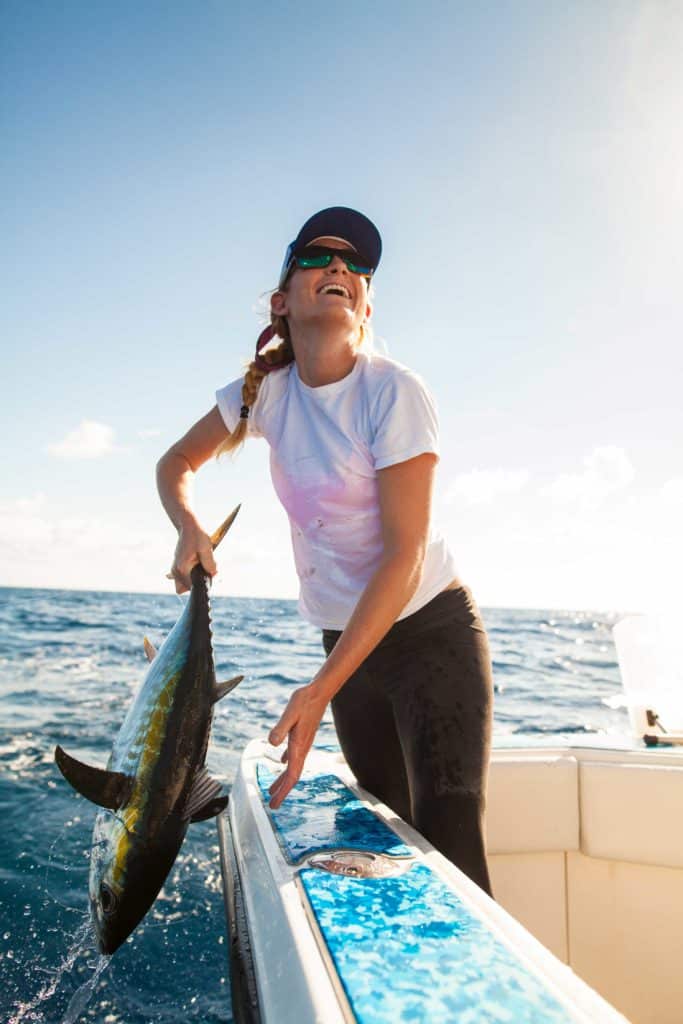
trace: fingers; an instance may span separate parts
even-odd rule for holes
[[[189,578],[180,572],[174,565],[166,575],[166,578],[174,581],[176,594],[181,594],[190,590],[191,588],[191,582]]]
[[[299,780],[303,770],[306,757],[312,742],[312,736],[310,742],[305,742],[298,733],[298,726],[294,725],[289,734],[288,745],[281,758],[282,762],[287,764],[287,768],[268,789],[271,796],[270,807],[274,809],[278,808]],[[278,729],[286,717],[286,713],[273,731],[274,732]]]
[[[215,576],[218,570],[217,569],[212,547],[211,547],[210,543],[206,546],[202,545],[198,550],[198,559],[205,571],[211,576]]]
[[[288,773],[283,773],[269,789],[270,797],[269,805],[271,809],[278,809],[295,784],[297,780],[288,780]]]
[[[286,770],[276,779],[269,790],[271,796],[270,807],[277,809],[298,781],[302,773],[306,757],[311,748],[321,719],[328,701],[316,694],[310,684],[296,690],[291,696],[283,714],[269,734],[269,742],[275,747],[287,740],[287,747],[281,759],[287,766]]]
[[[272,809],[278,809],[299,780],[303,765],[296,771],[291,763],[285,772],[281,774],[269,788],[269,793],[271,797],[269,805]]]
[[[176,594],[181,594],[187,592],[191,589],[191,582],[180,576],[174,576],[175,588]]]
[[[269,742],[275,746],[279,745],[289,732],[287,747],[281,757],[281,761],[287,765],[286,769],[272,784],[268,789],[271,797],[270,808],[277,809],[299,780],[304,764],[307,751],[297,737],[297,728],[293,721],[290,725],[291,713],[289,705],[280,720],[270,733]]]
[[[180,530],[173,563],[167,578],[174,580],[176,593],[180,594],[191,590],[191,572],[194,566],[198,564],[212,577],[216,575],[217,570],[210,538],[200,529],[184,528]]]
[[[181,593],[191,588],[191,572],[194,567],[199,561],[198,555],[195,551],[185,554],[177,550],[171,573],[176,583],[176,592]]]
[[[284,741],[297,718],[292,711],[292,700],[291,698],[285,710],[280,719],[273,728],[269,734],[268,741],[273,746],[278,746]]]

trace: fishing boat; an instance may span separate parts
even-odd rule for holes
[[[683,1018],[683,982],[679,944],[683,931],[683,747],[672,742],[655,707],[648,707],[649,737],[586,738],[548,745],[512,737],[494,748],[488,789],[487,841],[494,902],[397,815],[359,787],[337,749],[314,749],[299,784],[277,812],[268,808],[268,787],[280,768],[279,755],[263,741],[252,741],[244,752],[227,811],[218,818],[225,897],[230,936],[233,1007],[237,1021],[270,1024],[415,1022],[593,1024],[679,1024]]]

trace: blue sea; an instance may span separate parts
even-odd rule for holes
[[[98,956],[87,926],[88,859],[95,808],[68,787],[53,762],[56,743],[82,760],[104,767],[116,731],[146,671],[143,635],[158,645],[181,612],[181,599],[174,596],[0,588],[0,1008],[2,1021],[29,1022],[95,1021],[104,1024],[231,1022],[228,954],[215,821],[193,825],[161,895],[137,931],[111,960]],[[558,739],[569,734],[628,734],[627,715],[604,704],[621,689],[611,630],[616,616],[584,611],[483,609],[493,652],[495,684],[495,736],[502,744],[515,734]],[[323,658],[318,631],[298,619],[294,601],[218,598],[213,601],[214,647],[218,679],[244,672],[244,682],[217,707],[208,761],[210,769],[229,786],[246,741],[266,734],[278,718],[293,687],[309,680]],[[323,722],[318,738],[333,742],[332,720]]]

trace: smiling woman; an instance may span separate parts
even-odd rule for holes
[[[381,258],[381,238],[375,225],[363,214],[345,207],[331,207],[310,217],[286,251],[277,289],[271,297],[271,325],[260,338],[247,374],[217,392],[217,405],[162,457],[157,470],[161,500],[179,535],[172,571],[178,593],[190,588],[189,571],[199,561],[212,575],[216,570],[209,538],[192,509],[191,484],[195,471],[214,454],[234,450],[248,437],[265,437],[271,448],[271,472],[275,490],[288,515],[300,588],[299,609],[302,616],[322,630],[326,659],[311,682],[295,691],[269,738],[276,746],[287,740],[283,771],[270,787],[271,806],[277,809],[299,779],[322,716],[330,703],[342,750],[359,782],[415,827],[488,893],[490,889],[484,842],[483,818],[490,743],[492,685],[487,636],[469,590],[457,579],[452,554],[431,523],[432,492],[439,450],[436,411],[427,387],[411,370],[370,350],[368,339],[372,308],[368,289]]]

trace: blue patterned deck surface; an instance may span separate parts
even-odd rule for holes
[[[410,856],[412,852],[388,826],[362,804],[353,792],[334,774],[303,776],[277,812],[268,810],[277,836],[289,863],[294,864],[313,853],[341,848],[375,852],[393,856]],[[266,807],[269,799],[268,788],[278,774],[260,763],[257,767],[257,778],[263,801]]]
[[[359,880],[304,866],[298,874],[358,1024],[453,1022],[460,1024],[569,1024],[575,1018],[517,958],[426,864],[418,862],[400,876]],[[304,776],[278,811],[268,812],[288,862],[295,864],[314,852],[343,848],[406,856],[413,852],[332,773]],[[257,778],[264,805],[269,801],[268,787],[277,774],[261,763],[257,766]]]
[[[357,880],[306,867],[299,874],[354,1013],[361,1024],[382,1024],[434,1022],[465,1024],[569,1024],[574,1018],[516,958],[425,864],[415,864],[406,874],[390,878]]]

